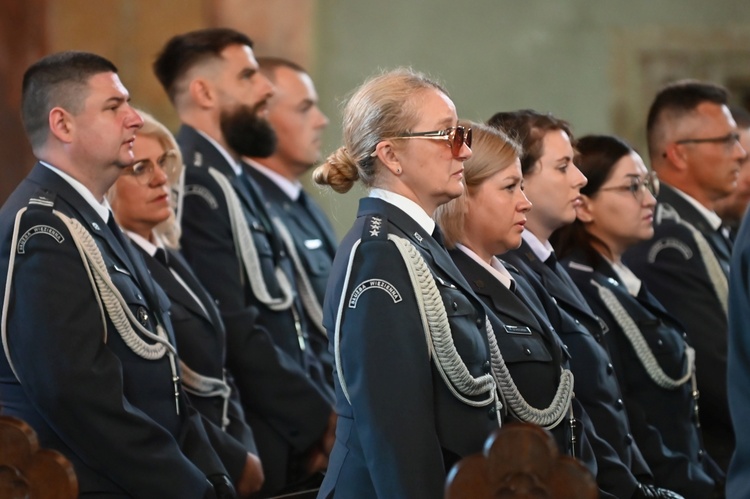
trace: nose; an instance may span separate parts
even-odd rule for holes
[[[469,159],[472,155],[473,154],[471,148],[465,143],[467,142],[463,142],[461,147],[459,151],[459,156],[454,159],[456,159],[461,161],[465,161]]]
[[[132,107],[128,105],[129,110],[130,112],[126,119],[126,128],[133,128],[137,130],[143,127],[144,121],[140,114]]]
[[[274,95],[274,87],[270,80],[262,73],[258,72],[255,77],[259,79],[258,84],[258,93],[263,96],[260,100],[268,99]]]
[[[587,178],[585,176],[575,164],[571,164],[572,168],[568,171],[571,171],[573,176],[573,182],[574,182],[573,186],[579,189],[583,188],[588,182]]]
[[[158,187],[162,186],[167,183],[168,177],[164,167],[155,162],[154,165],[154,169],[152,178],[149,184],[152,187]]]
[[[745,150],[739,141],[735,141],[733,150],[735,154],[735,158],[741,161],[744,161],[748,156],[748,151]]]
[[[645,192],[643,200],[643,206],[651,208],[655,206],[657,202],[657,200],[654,195],[650,190],[643,188]]]
[[[521,192],[521,196],[522,198],[518,205],[518,211],[521,212],[526,213],[530,211],[532,209],[533,205],[523,191],[519,191]]]
[[[315,108],[317,112],[318,116],[318,127],[320,128],[324,128],[328,126],[329,122],[329,120],[327,116],[316,106]]]

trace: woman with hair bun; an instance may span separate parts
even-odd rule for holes
[[[335,258],[324,305],[324,321],[335,358],[336,410],[338,414],[336,440],[318,498],[442,498],[447,470],[461,457],[480,451],[489,433],[499,425],[499,400],[492,371],[485,310],[447,254],[432,216],[438,206],[463,193],[463,162],[470,157],[471,130],[459,125],[455,107],[443,88],[426,77],[409,69],[400,69],[369,79],[355,92],[344,110],[344,145],[314,172],[315,181],[346,193],[358,179],[369,189],[369,196],[361,200],[356,221],[344,239]]]

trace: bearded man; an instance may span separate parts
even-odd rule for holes
[[[271,83],[259,70],[249,37],[232,29],[211,28],[178,35],[169,40],[154,63],[154,70],[183,123],[177,137],[186,165],[182,221],[182,251],[195,272],[217,303],[227,330],[227,366],[237,384],[249,424],[253,428],[266,479],[264,489],[267,494],[286,491],[326,465],[333,436],[332,392],[318,357],[310,347],[305,316],[297,291],[294,266],[257,184],[249,176],[241,156],[262,157],[273,154],[277,138],[266,118],[266,105],[273,92]]]

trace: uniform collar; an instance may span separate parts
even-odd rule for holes
[[[673,191],[690,204],[705,218],[708,223],[714,230],[718,230],[721,226],[722,222],[721,218],[712,210],[710,210],[700,203],[694,198],[686,193],[675,187],[670,185]]]
[[[106,196],[101,203],[96,199],[89,189],[76,179],[50,164],[40,160],[41,164],[58,175],[80,194],[83,199],[92,207],[105,223],[109,222],[110,210],[110,206]]]
[[[212,138],[200,130],[193,129],[204,138],[211,144],[220,152],[237,176],[240,176],[242,173],[242,168],[239,162],[232,157],[221,145]]]
[[[553,252],[553,248],[549,242],[543,243],[531,232],[526,229],[522,233],[522,238],[527,243],[534,254],[541,262],[545,262]]]
[[[292,201],[296,201],[299,197],[302,189],[302,184],[298,181],[292,181],[258,162],[246,157],[244,161],[250,166],[270,180],[282,190]]]
[[[369,197],[380,199],[400,209],[421,226],[426,233],[431,235],[435,227],[435,222],[417,203],[399,194],[379,188],[374,188],[369,192]]]
[[[506,289],[511,289],[514,280],[506,268],[502,264],[498,258],[493,256],[490,264],[482,259],[473,251],[469,248],[459,243],[456,243],[456,248],[471,258],[484,268],[488,272],[496,278]]]

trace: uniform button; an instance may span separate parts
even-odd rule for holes
[[[454,300],[451,305],[453,310],[456,311],[458,309],[458,305]]]
[[[575,322],[576,325],[580,325],[580,321],[576,319]]]
[[[611,363],[608,363],[606,367],[606,372],[611,375],[613,372],[614,371],[613,366]]]
[[[662,339],[658,339],[657,341],[657,345],[660,347],[664,346],[663,345],[663,341]]]
[[[627,433],[625,439],[625,444],[627,445],[631,445],[633,441],[633,438],[631,434],[629,433]]]
[[[495,409],[493,406],[488,412],[488,416],[490,420],[496,420],[497,418],[497,414]]]
[[[532,352],[531,351],[527,346],[524,350],[524,351],[527,356],[531,356]]]
[[[617,399],[615,406],[618,410],[622,410],[623,406],[623,402],[622,399]]]
[[[137,293],[136,294],[136,299],[141,300],[143,299],[141,295]]]
[[[476,321],[477,326],[481,328],[483,325],[483,319],[481,318],[477,318]]]
[[[703,449],[700,449],[698,452],[698,458],[702,460],[704,456],[704,452]]]
[[[145,326],[148,322],[149,316],[148,311],[143,307],[139,307],[137,310],[136,315],[140,323]]]
[[[682,335],[683,339],[686,339],[687,337],[687,336],[686,332],[683,332]]]
[[[491,365],[489,361],[486,361],[482,366],[483,371],[486,373],[490,373],[491,369]]]

